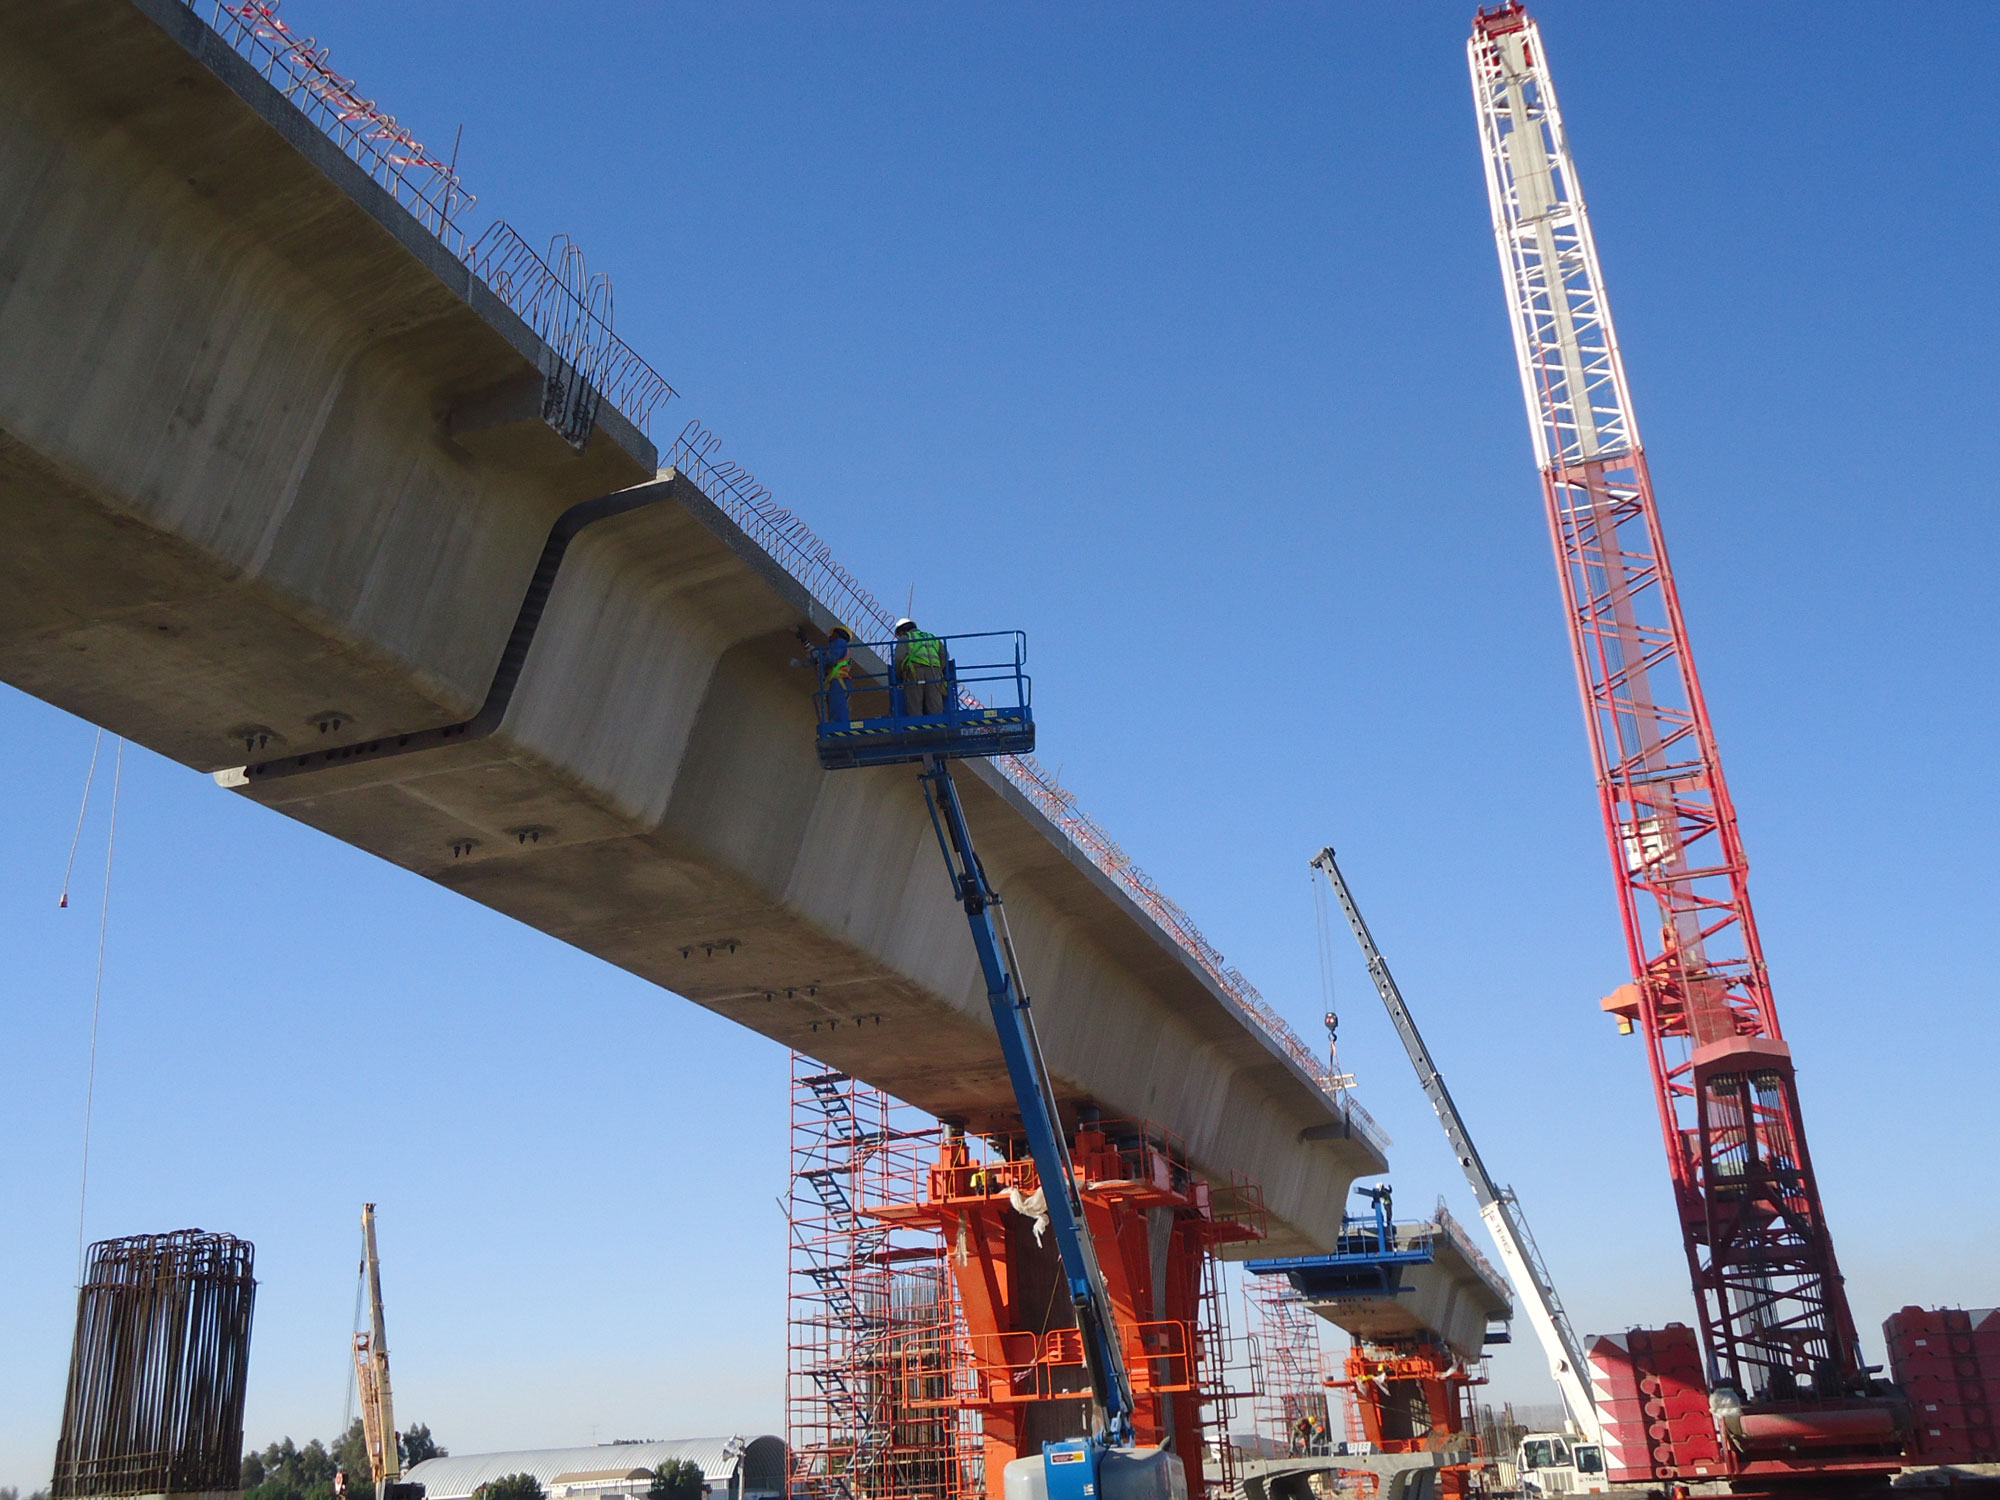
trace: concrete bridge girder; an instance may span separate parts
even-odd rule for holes
[[[176,0],[3,0],[0,20],[0,353],[0,516],[19,542],[0,564],[0,678],[201,770],[463,720],[481,701],[550,523],[578,499],[651,481],[661,503],[585,531],[566,559],[505,723],[490,740],[256,785],[248,795],[926,1107],[989,1124],[1009,1111],[975,962],[942,874],[913,774],[896,770],[822,774],[811,752],[810,675],[790,666],[798,624],[827,613],[682,475],[656,477],[653,446],[609,406],[580,456],[519,397],[553,358],[525,324]],[[1352,1176],[1384,1166],[1365,1139],[1303,1140],[1339,1125],[1339,1112],[1182,952],[989,766],[965,777],[967,810],[1009,907],[1060,1091],[1177,1130],[1202,1171],[1260,1180],[1277,1219],[1276,1251],[1331,1246]]]

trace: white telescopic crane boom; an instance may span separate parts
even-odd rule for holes
[[[354,1358],[361,1403],[364,1437],[378,1500],[390,1493],[385,1487],[400,1479],[400,1459],[394,1415],[375,1229],[374,1204],[364,1204],[362,1216],[364,1243],[364,1269],[370,1313],[370,1329],[354,1335]]]
[[[1552,1374],[1574,1427],[1590,1442],[1601,1442],[1600,1423],[1589,1390],[1583,1353],[1511,1189],[1498,1188],[1476,1149],[1383,956],[1378,949],[1339,868],[1332,848],[1326,847],[1310,863],[1326,875],[1356,937],[1374,983],[1472,1189],[1482,1217],[1547,1356]]]

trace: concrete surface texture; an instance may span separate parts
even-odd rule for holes
[[[208,770],[463,721],[484,699],[551,522],[577,500],[650,483],[659,502],[583,532],[565,561],[504,725],[487,740],[255,785],[246,794],[931,1110],[994,1126],[1011,1112],[977,967],[910,770],[819,771],[797,629],[833,623],[823,609],[608,405],[581,455],[542,422],[531,398],[555,358],[520,319],[176,0],[0,0],[0,512],[14,542],[0,562],[0,678],[187,765]],[[1008,907],[1061,1096],[1176,1130],[1200,1170],[1262,1183],[1279,1254],[1331,1247],[1353,1176],[1383,1169],[1381,1154],[1184,953],[994,771],[981,763],[961,777],[969,818]]]
[[[1316,1500],[1320,1493],[1313,1476],[1332,1478],[1372,1475],[1377,1482],[1376,1500],[1431,1500],[1439,1494],[1439,1472],[1465,1456],[1458,1452],[1433,1451],[1408,1454],[1325,1455],[1240,1461],[1238,1488],[1244,1500]]]

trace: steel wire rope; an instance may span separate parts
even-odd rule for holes
[[[354,1307],[350,1322],[350,1335],[345,1377],[345,1395],[339,1441],[343,1443],[354,1420],[354,1407],[357,1391],[357,1367],[353,1358],[353,1339],[361,1330],[366,1268],[364,1247],[364,1258],[357,1263],[357,1271]]]
[[[118,805],[122,781],[123,737],[117,739],[117,745],[105,860],[105,870],[93,999],[82,1144],[77,1239],[77,1272],[79,1289],[84,1283],[85,1220],[92,1120],[94,1109],[94,1088],[101,1008]]]
[[[1317,867],[1308,866],[1307,877],[1313,896],[1322,993],[1328,1036],[1326,1075],[1330,1089],[1339,1091],[1341,1075],[1337,1053],[1337,1014],[1333,926],[1327,895],[1327,883],[1320,879]]]
[[[76,855],[79,847],[101,749],[103,731],[100,726],[97,730],[76,826],[65,869],[58,909],[66,909],[69,904],[69,893]]]

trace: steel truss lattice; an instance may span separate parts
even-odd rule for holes
[[[1591,229],[1538,29],[1517,4],[1478,19],[1468,49],[1496,238],[1534,447],[1540,468],[1635,983],[1605,1004],[1644,1031],[1712,1377],[1753,1402],[1839,1395],[1861,1378],[1858,1350],[1803,1133],[1789,1052],[1784,1045],[1747,888],[1747,864],[1668,558]]]

